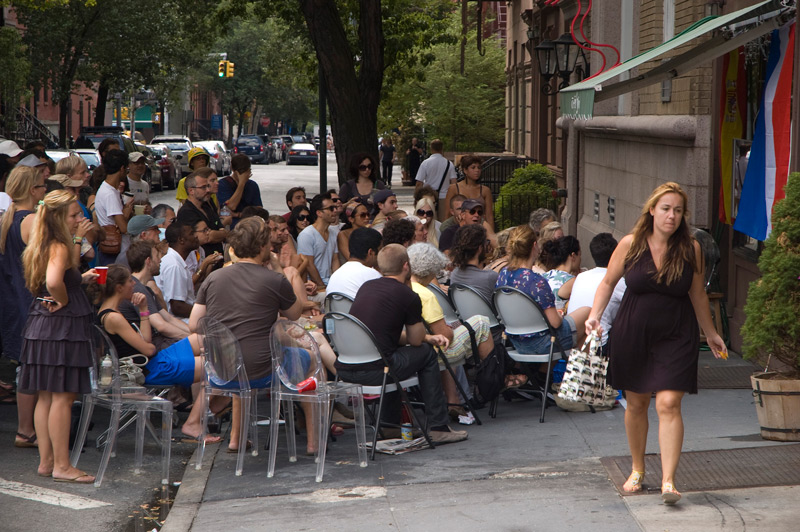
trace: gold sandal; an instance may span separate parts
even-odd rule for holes
[[[645,473],[644,471],[633,470],[623,486],[623,491],[630,493],[634,493],[642,491],[642,483]],[[630,489],[626,489],[625,485],[629,485]]]
[[[667,505],[673,505],[679,501],[682,497],[681,493],[676,490],[672,482],[667,482],[662,485],[662,501]]]

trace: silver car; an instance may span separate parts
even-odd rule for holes
[[[231,158],[226,150],[223,142],[219,140],[212,140],[208,141],[204,141],[194,142],[194,146],[198,146],[203,148],[211,155],[210,166],[215,169],[218,176],[229,175],[231,171]]]
[[[188,175],[191,171],[189,167],[188,152],[193,146],[191,140],[187,137],[175,135],[158,135],[152,139],[151,144],[165,144],[171,151],[174,158],[178,161],[182,175]]]

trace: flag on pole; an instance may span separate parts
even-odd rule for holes
[[[791,122],[790,111],[794,54],[795,22],[772,32],[764,89],[761,99],[749,161],[734,229],[761,241],[766,240],[772,229],[771,218],[773,206],[785,196],[784,189],[788,177],[791,137]]]
[[[745,138],[745,124],[744,115],[747,103],[747,86],[743,52],[743,46],[732,51],[723,57],[723,70],[720,105],[719,145],[721,180],[719,203],[719,219],[726,224],[732,224],[732,199],[734,187],[734,139]]]

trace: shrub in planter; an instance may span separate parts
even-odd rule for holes
[[[527,222],[530,212],[540,207],[555,208],[555,203],[552,196],[552,192],[556,187],[556,180],[554,174],[545,166],[541,164],[530,164],[523,168],[519,168],[514,171],[510,180],[501,187],[500,192],[494,204],[495,226],[498,231]]]
[[[745,308],[746,320],[741,332],[743,339],[743,354],[745,358],[757,360],[760,364],[766,364],[770,355],[796,371],[800,368],[800,172],[789,175],[785,191],[785,198],[775,206],[772,217],[773,229],[764,244],[764,249],[758,263],[762,277],[750,285]]]
[[[751,378],[762,437],[772,440],[789,441],[800,441],[800,349],[800,172],[789,175],[785,191],[785,198],[775,206],[772,217],[773,229],[765,244],[759,262],[762,277],[750,285],[745,310],[746,320],[741,332],[743,340],[743,356],[768,367],[777,360],[777,371],[756,374]]]

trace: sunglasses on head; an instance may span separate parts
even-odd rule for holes
[[[418,209],[415,213],[419,216],[423,216],[432,217],[434,213],[430,210]]]
[[[374,167],[370,164],[366,164],[368,165],[361,164],[363,165],[359,165],[358,169],[361,171],[371,170]]]
[[[297,215],[297,220],[300,221],[304,221],[308,220],[310,215],[306,214],[301,214]]]

